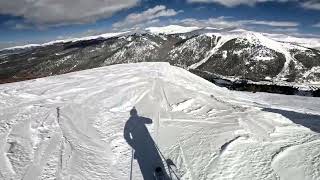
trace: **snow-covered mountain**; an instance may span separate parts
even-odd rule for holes
[[[2,51],[18,50],[23,49],[28,49],[37,47],[41,47],[48,46],[61,43],[68,43],[81,41],[85,41],[97,39],[103,38],[101,39],[106,39],[117,36],[125,34],[131,32],[129,31],[123,31],[125,32],[113,33],[106,33],[98,35],[81,37],[82,38],[72,38],[59,40],[51,41],[46,43],[40,44],[29,44],[20,46],[16,46],[8,48],[2,49]]]
[[[183,179],[194,179],[201,180],[208,179],[271,180],[275,179],[292,180],[317,180],[320,176],[320,127],[320,102],[315,98],[292,96],[288,100],[287,96],[258,93],[253,95],[243,92],[233,92],[215,85],[179,67],[171,66],[167,63],[137,63],[116,65],[27,81],[0,85],[0,154],[0,179],[23,179],[27,180],[42,179],[118,179],[118,180],[150,178],[155,167],[162,166],[167,170],[168,176],[175,177],[163,159],[170,159],[176,166],[175,173]]]
[[[146,62],[163,61],[187,69],[194,69],[233,79],[238,78],[256,81],[288,82],[308,84],[318,87],[320,80],[320,51],[294,43],[284,42],[270,38],[270,34],[266,36],[260,33],[240,29],[236,30],[225,30],[191,27],[185,27],[173,25],[165,27],[155,27],[147,28],[145,32],[137,33],[131,33],[127,32],[82,38],[74,40],[67,40],[47,43],[36,47],[19,49],[15,48],[1,51],[0,58],[0,81],[5,82],[9,82],[35,78],[98,67],[115,64],[134,62]]]
[[[305,38],[297,37],[281,34],[277,34],[263,33],[263,35],[281,42],[286,42],[294,44],[297,44],[306,47],[320,50],[320,38]]]

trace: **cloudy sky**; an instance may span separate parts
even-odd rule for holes
[[[194,26],[224,28],[242,28],[250,30],[273,33],[281,33],[305,37],[320,37],[320,0],[0,0],[0,48],[31,43],[40,43],[52,40],[90,35],[108,32],[127,30],[138,30],[150,26],[162,26],[170,24],[175,24],[187,26]]]

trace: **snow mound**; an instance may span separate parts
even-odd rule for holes
[[[0,149],[0,179],[130,179],[152,179],[153,170],[160,165],[165,169],[168,176],[175,176],[163,159],[171,159],[178,169],[175,173],[183,179],[250,179],[254,180],[269,179],[317,179],[320,175],[319,165],[320,157],[319,114],[309,114],[319,112],[320,104],[316,98],[298,97],[293,96],[289,98],[283,95],[253,94],[227,91],[227,89],[218,87],[180,68],[171,66],[167,63],[140,63],[117,65],[16,83],[0,85],[0,138],[2,145]]]
[[[151,33],[158,34],[175,34],[191,32],[197,30],[202,29],[198,27],[187,27],[176,25],[168,25],[170,26],[158,27],[150,27],[145,29]]]

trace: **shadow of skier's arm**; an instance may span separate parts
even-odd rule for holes
[[[139,121],[140,119],[142,123],[147,124],[152,124],[153,123],[152,119],[144,117],[139,117]]]
[[[134,142],[133,144],[133,140],[131,134],[131,129],[132,127],[128,124],[131,122],[127,121],[124,128],[124,138],[129,145],[133,148]]]

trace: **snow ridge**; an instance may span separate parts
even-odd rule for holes
[[[164,157],[172,160],[175,164],[181,179],[250,179],[254,180],[269,179],[289,179],[298,180],[316,179],[320,176],[319,161],[320,143],[318,114],[311,115],[307,113],[319,112],[320,102],[314,98],[291,96],[288,103],[288,96],[259,93],[250,96],[244,92],[233,92],[215,85],[181,68],[171,66],[167,63],[137,63],[135,64],[121,64],[21,82],[0,85],[0,114],[3,119],[0,123],[0,141],[5,145],[0,147],[0,179],[112,179],[127,180],[132,171],[132,179],[142,179],[143,172],[137,160],[149,154],[139,154],[140,146],[148,151],[150,144],[142,143],[137,146],[129,145],[124,137],[125,125],[130,117],[130,112],[134,106],[140,117],[148,118],[152,121],[144,126],[148,134],[158,146]],[[151,161],[147,164],[150,169],[160,165]]]

